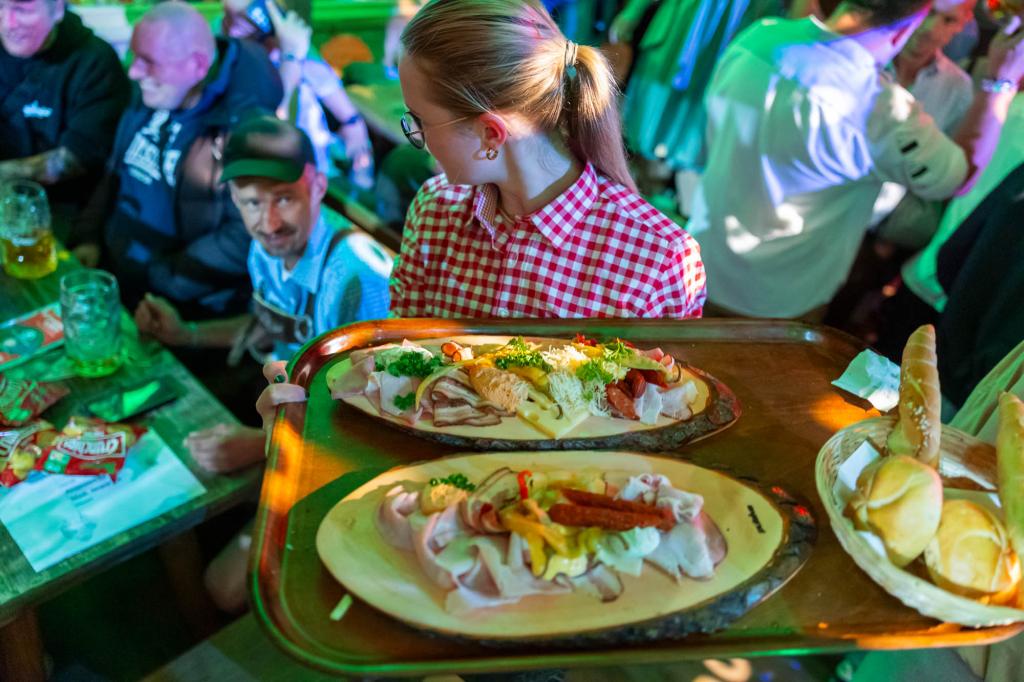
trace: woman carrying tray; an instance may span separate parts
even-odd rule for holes
[[[405,54],[398,67],[408,111],[402,125],[413,146],[428,146],[445,173],[426,182],[411,206],[391,284],[391,313],[398,316],[451,317],[700,317],[707,291],[697,242],[639,196],[626,167],[613,75],[599,51],[567,41],[541,5],[534,0],[432,0],[415,15],[401,36]],[[269,430],[278,405],[306,400],[304,388],[286,382],[285,363],[268,363],[263,370],[270,384],[256,404]],[[244,568],[244,553],[232,562]]]

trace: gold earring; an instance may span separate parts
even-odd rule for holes
[[[495,148],[488,148],[485,154],[486,160],[495,160],[499,154]]]

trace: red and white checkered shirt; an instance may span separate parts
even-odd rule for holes
[[[554,317],[563,318],[608,317],[700,317],[706,296],[706,279],[696,240],[634,192],[598,174],[589,163],[578,180],[547,206],[514,222],[497,211],[498,190],[494,185],[474,186],[448,184],[443,175],[432,178],[421,188],[408,212],[400,255],[390,284],[392,314],[404,317]]]

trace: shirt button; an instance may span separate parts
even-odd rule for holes
[[[507,260],[508,264],[514,265],[518,262],[518,257],[517,253],[513,252],[508,255]]]

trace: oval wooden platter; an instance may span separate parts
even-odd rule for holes
[[[648,641],[722,629],[775,592],[797,572],[808,556],[817,531],[809,512],[775,487],[769,493],[720,473],[679,460],[624,452],[593,451],[589,452],[533,452],[459,455],[390,470],[354,491],[330,510],[317,531],[316,548],[327,569],[346,589],[375,608],[415,628],[445,636],[470,639],[493,645],[528,642],[559,647]],[[701,581],[684,578],[678,582],[648,563],[640,577],[622,576],[625,590],[614,602],[604,603],[584,593],[528,597],[515,604],[483,609],[471,614],[452,614],[444,610],[444,592],[423,574],[413,554],[395,548],[384,541],[375,527],[376,510],[388,489],[403,481],[422,482],[458,471],[477,482],[501,466],[534,471],[576,470],[619,471],[634,474],[653,472],[666,475],[675,487],[704,495],[706,511],[727,539],[728,553],[710,580]]]
[[[699,393],[693,416],[681,421],[661,415],[655,424],[647,425],[634,420],[590,416],[565,437],[558,439],[545,438],[536,429],[517,417],[504,417],[501,424],[493,426],[460,425],[437,427],[429,419],[422,419],[413,425],[402,419],[389,414],[382,414],[364,395],[346,396],[342,401],[397,430],[455,447],[491,451],[528,450],[580,450],[598,448],[612,448],[648,451],[667,451],[720,432],[733,424],[741,414],[740,403],[732,391],[724,384],[705,372],[678,359],[686,378],[694,381]],[[417,341],[421,345],[439,348],[442,343],[450,340],[466,345],[506,343],[512,336],[464,336]],[[328,370],[327,379],[329,383],[352,371],[352,361],[347,357]],[[567,340],[533,337],[527,337],[528,341],[544,344],[567,344]]]
[[[841,545],[859,567],[884,589],[907,606],[926,616],[952,623],[975,627],[995,626],[1024,621],[1024,610],[1005,606],[992,606],[951,593],[909,570],[898,568],[875,550],[844,514],[844,506],[837,481],[840,467],[866,440],[881,452],[897,418],[890,415],[865,420],[851,425],[835,433],[820,450],[816,463],[816,485],[831,525]],[[941,454],[939,472],[943,479],[947,499],[965,495],[963,490],[995,494],[997,477],[994,446],[943,424],[941,435]],[[918,558],[911,566],[922,574],[926,573]],[[985,498],[974,497],[974,501],[986,504]]]

